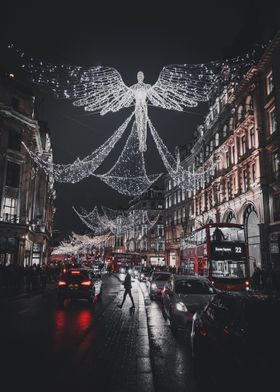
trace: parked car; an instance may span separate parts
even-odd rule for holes
[[[214,387],[224,387],[230,381],[234,390],[258,390],[271,390],[268,385],[273,386],[279,372],[275,358],[278,358],[280,343],[280,298],[273,297],[266,294],[241,292],[237,293],[224,292],[216,295],[203,310],[198,311],[193,318],[191,337],[191,344],[197,378],[201,384],[205,380],[207,380],[203,388],[209,388],[210,379],[217,385]],[[236,380],[237,385],[233,385]]]
[[[217,292],[217,291],[212,284],[207,278],[197,276],[179,275],[171,275],[164,288],[162,295],[162,311],[165,319],[169,319],[171,327],[175,333],[179,329],[188,329],[190,333],[194,313],[203,308]]]
[[[132,277],[135,278],[139,279],[140,277],[141,272],[143,267],[142,265],[137,265],[133,267],[132,272]]]
[[[83,299],[87,300],[89,304],[94,304],[96,297],[96,285],[94,280],[88,271],[81,269],[72,269],[67,272],[61,275],[60,276],[57,283],[58,290],[57,299],[60,306],[64,306],[64,300],[67,299],[75,300],[78,299]]]
[[[166,283],[171,275],[171,273],[167,272],[152,272],[150,277],[147,283],[148,285],[148,289],[149,295],[152,300],[156,298],[161,298],[164,287]]]

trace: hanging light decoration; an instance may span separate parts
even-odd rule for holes
[[[195,107],[200,102],[208,101],[220,85],[234,81],[237,82],[256,60],[256,51],[253,50],[245,55],[221,61],[214,61],[202,64],[177,64],[165,66],[160,73],[157,82],[152,85],[144,83],[144,74],[141,70],[137,74],[137,83],[131,86],[126,86],[117,70],[111,67],[99,66],[89,67],[62,65],[54,65],[28,56],[20,49],[11,44],[9,48],[14,48],[20,59],[22,66],[30,76],[33,82],[53,93],[58,97],[72,100],[75,106],[83,107],[87,111],[103,115],[109,112],[116,112],[125,107],[134,106],[136,123],[139,140],[139,148],[141,152],[146,151],[146,144],[148,113],[147,104],[170,110],[182,111],[188,107]]]
[[[23,67],[30,76],[32,81],[60,98],[71,99],[75,106],[82,107],[87,111],[103,115],[109,112],[115,112],[133,105],[134,109],[132,114],[112,136],[98,149],[82,160],[77,159],[73,164],[65,165],[55,165],[50,163],[28,150],[32,158],[47,172],[52,173],[56,181],[65,182],[76,182],[88,176],[93,174],[120,193],[130,196],[138,196],[153,184],[160,175],[147,175],[145,168],[143,152],[147,149],[146,143],[148,124],[161,157],[168,172],[177,185],[186,190],[193,190],[202,179],[210,176],[218,163],[213,162],[210,166],[196,173],[192,173],[184,169],[180,163],[170,153],[153,126],[148,116],[148,105],[159,107],[170,110],[183,111],[187,108],[197,106],[199,102],[206,102],[218,92],[221,86],[233,82],[237,84],[247,70],[256,60],[256,51],[254,50],[244,56],[240,56],[222,61],[214,61],[202,64],[177,64],[164,67],[160,73],[157,82],[152,85],[144,83],[144,74],[141,70],[137,74],[137,83],[131,86],[126,86],[117,70],[113,68],[104,66],[88,67],[61,65],[54,65],[26,56],[22,50],[15,48]],[[104,174],[96,174],[95,172],[121,137],[133,115],[135,118],[130,135],[119,158],[111,170]]]
[[[201,183],[209,180],[211,176],[215,175],[215,170],[218,165],[219,161],[209,161],[208,166],[202,167],[194,173],[187,170],[181,165],[179,156],[178,154],[177,159],[171,154],[166,146],[155,129],[149,118],[148,122],[151,133],[159,153],[166,168],[175,185],[180,187],[183,190],[192,191],[198,188]]]
[[[103,145],[98,148],[89,155],[81,160],[78,158],[71,164],[64,165],[62,164],[54,164],[30,150],[22,141],[22,143],[32,159],[36,162],[36,164],[46,172],[46,174],[51,174],[56,182],[74,183],[78,182],[94,173],[96,169],[100,166],[110,153],[122,136],[134,114],[133,112],[125,121]]]
[[[149,177],[146,172],[143,152],[140,151],[139,146],[138,132],[137,129],[136,122],[133,122],[132,130],[127,140],[123,150],[116,163],[107,173],[100,175],[94,174],[111,187],[118,191],[120,193],[130,196],[138,196],[147,190],[162,174],[149,175]]]
[[[91,212],[86,212],[80,213],[73,207],[74,210],[83,223],[91,230],[95,233],[103,233],[109,230],[112,234],[117,235],[122,235],[126,233],[130,230],[137,226],[145,225],[147,228],[151,228],[156,224],[158,220],[160,215],[160,211],[156,210],[114,210],[107,207],[102,206],[102,214],[99,213],[96,206]],[[152,220],[148,217],[150,212],[153,216]]]

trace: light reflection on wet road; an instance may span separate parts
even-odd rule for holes
[[[193,374],[190,346],[187,337],[182,334],[175,338],[171,331],[169,324],[164,319],[162,315],[161,306],[159,301],[151,301],[148,295],[147,289],[145,284],[141,282],[141,288],[145,297],[148,321],[148,325],[150,338],[150,346],[152,355],[152,359],[155,387],[157,391],[168,392],[172,390],[180,392],[192,392],[196,391]]]
[[[191,392],[195,391],[188,345],[186,339],[175,339],[168,324],[163,319],[159,303],[149,301],[144,283],[133,282],[133,291],[136,301],[136,314],[129,312],[130,301],[128,298],[122,311],[116,307],[123,295],[123,288],[116,277],[104,279],[103,298],[92,308],[85,302],[68,303],[63,310],[57,307],[55,290],[51,287],[44,296],[36,295],[26,298],[11,299],[0,302],[1,309],[0,318],[1,332],[0,336],[2,379],[5,384],[9,385],[9,392],[18,390],[19,382],[22,389],[45,391],[89,391],[98,390],[114,392],[130,391],[135,392],[149,391],[160,392],[178,391]],[[140,353],[148,345],[151,360]],[[147,365],[151,361],[152,370]],[[148,328],[144,332],[148,320]]]

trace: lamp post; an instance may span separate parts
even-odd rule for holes
[[[160,246],[161,240],[161,236],[158,237],[157,246],[157,252],[158,264],[159,266],[159,256]]]

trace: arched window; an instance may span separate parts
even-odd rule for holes
[[[215,135],[215,147],[218,147],[219,145],[219,135],[218,131]]]
[[[252,204],[249,204],[245,210],[244,215],[244,219],[245,231],[248,247],[249,258],[250,276],[253,271],[253,265],[255,262],[257,266],[261,266],[260,242],[259,221],[256,210]]]
[[[243,107],[241,104],[238,108],[237,117],[239,121],[242,117],[243,111]]]
[[[226,219],[226,223],[237,223],[236,217],[235,216],[233,212],[234,211],[231,211],[227,214]]]
[[[228,129],[227,124],[225,124],[223,128],[223,138],[226,138],[227,137]]]
[[[253,103],[252,96],[250,95],[246,97],[246,112],[248,112],[248,111],[253,109]]]
[[[234,121],[232,116],[229,120],[229,130],[230,132],[233,131],[233,127]]]

